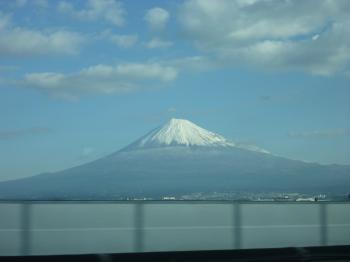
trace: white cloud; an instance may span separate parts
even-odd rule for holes
[[[65,78],[66,77],[62,74],[54,73],[47,72],[49,73],[35,73],[27,74],[25,77],[26,83],[31,84],[33,84],[40,88],[53,89],[59,88],[60,85]]]
[[[119,46],[124,48],[128,48],[133,46],[137,43],[138,39],[138,35],[136,34],[113,34],[111,30],[106,30],[101,33],[101,38],[106,39]]]
[[[21,55],[30,55],[65,54],[74,54],[78,52],[81,44],[85,38],[77,33],[62,30],[50,31],[46,31],[44,32],[20,27],[16,27],[11,24],[10,16],[0,13],[0,56]]]
[[[65,74],[50,72],[26,74],[19,84],[23,86],[38,89],[56,95],[70,97],[76,97],[82,94],[97,93],[102,93],[106,94],[120,92],[124,92],[141,88],[149,88],[160,83],[165,83],[174,80],[177,76],[178,72],[175,67],[167,66],[156,63],[129,63],[113,66],[100,64],[83,69],[78,72],[69,74]]]
[[[145,44],[146,47],[151,49],[158,48],[166,48],[171,46],[174,44],[170,41],[166,41],[161,39],[162,38],[155,37],[150,40],[150,41]]]
[[[83,38],[79,34],[66,31],[58,31],[50,33],[44,33],[37,31],[29,30],[20,28],[16,28],[6,32],[0,32],[1,36],[0,41],[0,55],[31,55],[64,54],[73,54],[78,52],[81,43]]]
[[[116,26],[122,26],[125,22],[125,17],[124,19],[126,13],[122,5],[119,1],[111,0],[87,0],[85,9],[77,10],[74,7],[71,2],[61,1],[58,5],[58,10],[64,13],[68,13],[79,19],[84,20],[96,21],[102,19],[109,23],[110,23]]]
[[[329,75],[341,72],[347,67],[350,61],[350,1],[342,0],[335,1],[323,0],[307,0],[303,1],[291,0],[286,1],[254,0],[245,1],[241,0],[223,0],[219,1],[203,0],[188,0],[181,6],[178,17],[185,34],[196,46],[200,50],[215,56],[223,62],[233,65],[250,65],[275,70],[298,70],[314,74]]]
[[[313,40],[317,40],[318,39],[320,35],[318,34],[317,34],[313,36],[312,39]]]
[[[135,45],[138,39],[138,36],[136,35],[111,35],[110,37],[111,41],[121,47],[127,48],[131,47]]]
[[[168,11],[162,8],[158,7],[154,7],[154,8],[148,10],[144,18],[148,25],[151,30],[160,31],[164,29],[170,17],[170,15]]]

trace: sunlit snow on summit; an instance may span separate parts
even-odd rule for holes
[[[238,144],[218,134],[205,129],[188,120],[172,118],[167,123],[160,127],[153,130],[130,145],[125,149],[142,149],[158,147],[177,146],[197,146],[204,147],[202,146],[211,147],[235,147],[263,153],[269,153],[269,152],[254,145],[246,145]]]

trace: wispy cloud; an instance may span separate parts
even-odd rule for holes
[[[335,137],[346,136],[350,134],[350,130],[341,128],[338,129],[324,130],[304,131],[300,132],[290,132],[288,135],[289,137],[294,138],[331,138]]]
[[[174,59],[162,60],[154,60],[151,62],[127,63],[123,63],[115,65],[99,64],[78,70],[80,71],[70,73],[50,72],[38,72],[25,74],[20,80],[11,82],[11,85],[36,89],[52,95],[67,99],[74,100],[83,95],[88,94],[110,94],[123,93],[142,89],[163,86],[170,82],[175,81],[180,73],[197,72],[201,72],[209,70],[217,66],[216,62],[201,56],[192,56],[188,57],[182,57]]]
[[[85,8],[79,10],[75,8],[72,0],[71,2],[65,1],[61,1],[58,5],[58,9],[60,12],[69,14],[78,19],[88,21],[96,21],[102,19],[107,22],[116,26],[123,26],[125,22],[125,16],[126,12],[122,6],[121,2],[113,0],[89,0],[85,1],[86,5]]]
[[[54,30],[52,31],[48,30],[42,31],[19,27],[14,26],[11,20],[11,16],[5,14],[0,11],[0,56],[23,56],[62,54],[75,54],[79,52],[81,44],[84,42],[84,37],[78,33],[65,30]]]
[[[108,94],[119,92],[125,92],[141,88],[149,88],[160,82],[165,83],[176,79],[178,72],[176,68],[171,66],[166,66],[156,63],[127,63],[114,66],[100,64],[83,69],[75,73],[67,74],[51,72],[35,73],[26,74],[22,80],[18,82],[19,85],[36,89],[57,95],[62,95],[68,97],[77,97],[83,94],[99,93]]]
[[[53,130],[49,128],[41,127],[34,127],[30,128],[21,129],[7,130],[0,130],[0,140],[6,140],[19,138],[27,136],[40,135],[45,135],[53,132]]]
[[[111,41],[119,46],[124,48],[128,48],[134,46],[137,41],[138,37],[138,36],[134,34],[132,35],[121,35],[115,34],[117,35],[111,35],[110,38]]]
[[[115,44],[120,47],[125,48],[129,48],[133,46],[137,43],[138,39],[138,35],[136,34],[115,34],[110,30],[106,30],[102,32],[100,36],[101,39],[107,40]]]
[[[155,7],[148,10],[147,11],[144,18],[148,25],[151,30],[158,31],[164,30],[168,21],[170,17],[170,15],[168,11],[162,8],[158,7]]]
[[[158,48],[164,48],[171,47],[173,44],[173,42],[164,40],[158,37],[155,37],[153,38],[145,44],[146,47],[151,49]]]

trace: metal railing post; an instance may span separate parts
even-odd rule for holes
[[[241,203],[237,202],[236,201],[233,205],[233,237],[234,241],[233,245],[234,249],[240,249],[242,244],[242,240],[241,215]]]
[[[328,230],[327,211],[327,203],[320,203],[320,208],[319,212],[320,216],[320,245],[323,246],[329,245],[328,244]]]
[[[142,252],[144,249],[144,204],[140,202],[136,202],[138,203],[135,203],[135,210],[134,215],[135,213],[134,222],[135,231],[134,238],[134,251],[137,252]]]
[[[21,247],[20,253],[25,256],[30,255],[31,251],[31,204],[29,203],[22,203],[21,206],[21,242],[20,249]]]

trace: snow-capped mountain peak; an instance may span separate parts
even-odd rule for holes
[[[159,146],[181,145],[184,146],[234,146],[234,143],[227,140],[223,137],[219,135],[202,128],[187,120],[183,119],[176,119],[174,118],[169,121],[163,126],[152,131],[148,134],[136,142],[137,146],[143,148]]]
[[[151,131],[147,134],[125,148],[121,151],[130,150],[145,149],[154,148],[176,146],[181,146],[190,147],[194,146],[207,147],[219,147],[224,148],[232,147],[263,153],[269,153],[269,152],[256,146],[237,143],[227,139],[220,135],[212,132],[200,127],[188,120],[172,118],[164,125]]]

